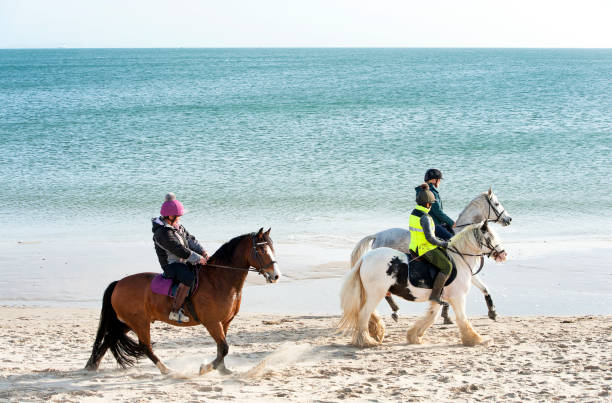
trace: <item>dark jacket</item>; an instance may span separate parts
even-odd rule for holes
[[[196,264],[206,252],[202,246],[193,235],[189,234],[181,224],[178,229],[166,223],[162,217],[152,218],[152,225],[153,239],[158,259],[162,268],[168,264],[178,262]]]
[[[434,220],[435,225],[441,225],[445,223],[450,227],[454,226],[454,221],[447,215],[443,211],[443,207],[439,192],[433,184],[429,183],[429,190],[435,195],[436,202],[432,204],[429,214]],[[420,186],[415,188],[415,191],[418,192],[421,190]]]

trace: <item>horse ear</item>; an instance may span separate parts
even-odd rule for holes
[[[269,236],[271,230],[271,226],[265,233],[266,236]]]
[[[491,197],[492,193],[492,187],[491,185],[488,191],[488,196]]]
[[[257,235],[258,238],[261,238],[263,233],[263,227],[261,227],[258,232]]]

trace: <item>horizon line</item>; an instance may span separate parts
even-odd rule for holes
[[[523,49],[527,50],[532,49],[549,50],[612,50],[612,47],[543,47],[521,46],[500,46],[496,47],[486,46],[164,46],[160,47],[156,46],[132,47],[133,46],[107,47],[102,46],[86,47],[79,47],[63,46],[48,47],[0,47],[0,50],[85,50],[98,49],[102,50],[125,49]]]

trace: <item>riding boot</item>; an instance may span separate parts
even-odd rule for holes
[[[441,296],[445,283],[449,276],[439,271],[435,279],[429,299],[431,301],[437,302],[438,304],[442,304]]]
[[[171,311],[168,319],[181,323],[185,323],[190,321],[190,318],[183,313],[182,307],[189,292],[189,287],[181,283],[178,286],[178,287]]]

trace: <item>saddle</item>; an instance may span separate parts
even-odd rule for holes
[[[151,282],[151,290],[153,293],[168,296],[172,298],[176,298],[176,293],[178,288],[179,282],[172,278],[166,277],[163,273],[155,276]],[[198,280],[198,276],[195,276],[195,280],[189,291],[188,298],[189,298],[197,291],[199,283]]]
[[[419,288],[432,289],[435,277],[439,271],[439,269],[425,260],[419,257],[411,251],[406,254],[409,261],[408,278],[411,284],[415,287]],[[451,260],[453,267],[450,275],[445,284],[446,287],[453,282],[457,274],[456,264]]]

